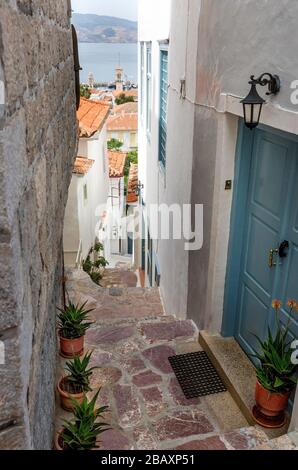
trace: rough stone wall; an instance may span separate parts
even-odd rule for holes
[[[0,449],[49,449],[52,445],[56,359],[55,308],[62,300],[62,241],[63,221],[72,166],[77,144],[72,39],[70,24],[70,2],[66,0],[0,0],[0,81],[4,81],[5,95],[5,105],[0,106],[0,340],[5,348],[5,364],[0,365]]]

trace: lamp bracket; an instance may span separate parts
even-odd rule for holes
[[[135,194],[138,196],[140,196],[143,189],[144,189],[144,185],[139,181],[137,185],[135,190]]]
[[[273,75],[269,73],[263,73],[260,77],[256,78],[253,74],[251,77],[251,81],[248,83],[252,85],[268,86],[268,92],[265,94],[268,96],[273,95],[271,94],[275,95],[280,91],[281,85],[280,79],[278,75]]]

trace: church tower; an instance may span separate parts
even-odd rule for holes
[[[123,69],[120,65],[116,67],[116,78],[115,76],[116,90],[119,91],[123,91]]]

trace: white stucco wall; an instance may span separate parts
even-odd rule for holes
[[[74,265],[76,261],[77,254],[80,247],[80,227],[79,222],[78,203],[77,188],[78,182],[78,178],[73,174],[71,181],[70,187],[69,187],[67,204],[65,213],[64,224],[63,238],[64,258],[66,265]]]
[[[111,238],[110,242],[111,248],[110,247],[111,254],[126,254],[127,250],[127,234],[125,230],[125,224],[124,222],[126,205],[126,200],[124,192],[125,186],[124,177],[119,178],[110,178],[109,201],[109,222],[110,228]],[[120,239],[121,241],[121,250],[120,247]]]
[[[78,151],[78,156],[87,157],[95,161],[88,173],[82,176],[73,174],[69,195],[65,218],[64,239],[64,250],[66,254],[65,259],[70,264],[74,264],[80,243],[82,243],[82,258],[85,259],[98,236],[96,229],[100,220],[100,216],[105,210],[107,204],[109,192],[109,172],[106,139],[107,141],[107,136],[106,125],[98,132],[89,139],[80,139]],[[87,185],[87,200],[84,199],[84,186]]]
[[[239,116],[243,117],[240,99],[246,95],[249,89],[248,81],[251,74],[258,75],[266,71],[279,74],[282,81],[282,91],[275,97],[267,98],[268,104],[264,107],[261,119],[262,123],[290,132],[298,134],[298,108],[289,100],[292,93],[291,84],[297,77],[293,37],[298,41],[296,23],[298,6],[296,2],[272,0],[269,8],[266,0],[173,0],[168,2],[140,1],[139,20],[139,41],[152,43],[152,76],[153,83],[151,136],[147,135],[143,120],[140,114],[139,130],[140,178],[145,186],[143,196],[145,203],[180,203],[204,204],[204,250],[186,255],[180,242],[160,242],[153,244],[163,272],[161,287],[166,306],[172,312],[184,316],[188,314],[200,326],[215,332],[221,331],[231,207],[233,191],[224,191],[225,180],[234,178],[235,152]],[[169,99],[168,122],[167,165],[165,174],[159,170],[157,160],[158,146],[159,92],[159,41],[170,39],[169,50]],[[179,98],[180,81],[186,78],[186,100]],[[179,291],[173,288],[181,280]]]
[[[298,4],[290,0],[246,0],[202,0],[201,13],[198,29],[198,41],[195,132],[195,156],[192,177],[192,201],[199,200],[205,203],[206,213],[204,228],[205,243],[202,251],[191,256],[189,270],[188,314],[202,327],[214,333],[220,333],[222,323],[228,248],[229,243],[231,207],[234,191],[224,191],[225,180],[232,179],[234,188],[235,151],[239,118],[244,118],[240,98],[246,96],[249,90],[248,80],[251,74],[258,76],[262,73],[269,72],[280,76],[282,87],[278,96],[265,97],[266,90],[259,89],[260,94],[266,98],[267,103],[264,107],[260,123],[298,135],[298,108],[291,100],[292,89],[291,85],[297,78],[296,44],[298,44],[298,32],[297,28]],[[296,398],[293,414],[291,429],[297,428],[298,420],[298,407]],[[203,177],[203,185],[197,185]]]
[[[191,196],[191,177],[193,154],[194,107],[196,70],[195,61],[197,50],[197,26],[200,7],[200,2],[174,0],[165,2],[141,2],[139,29],[139,41],[152,41],[152,124],[151,135],[147,135],[144,120],[140,115],[139,128],[139,166],[140,178],[144,185],[143,197],[146,205],[145,210],[152,204],[189,204]],[[187,310],[188,274],[188,254],[184,249],[184,240],[162,240],[153,242],[153,248],[161,273],[161,290],[166,310],[170,314],[174,314],[181,318],[186,317]],[[169,39],[169,77],[167,143],[167,155],[166,170],[161,169],[158,160],[159,121],[159,106],[160,94],[159,90],[160,70],[160,42]],[[180,82],[186,78],[186,98],[182,99],[180,95]],[[161,7],[163,12],[159,15],[155,14]],[[153,256],[153,265],[155,261]]]
[[[108,140],[112,139],[113,138],[119,140],[124,143],[123,144],[122,148],[121,146],[121,151],[126,152],[133,151],[137,149],[138,145],[138,132],[136,131],[108,131]]]
[[[194,99],[196,103],[195,136],[195,155],[192,177],[192,201],[199,200],[207,207],[204,229],[205,244],[202,252],[190,256],[189,278],[188,311],[192,318],[202,327],[216,333],[221,330],[230,226],[230,218],[233,190],[229,192],[224,191],[225,180],[230,179],[234,182],[235,150],[237,137],[238,117],[244,117],[240,101],[249,91],[248,81],[251,74],[258,76],[264,72],[280,75],[282,86],[280,93],[276,96],[265,97],[266,90],[259,89],[260,94],[266,98],[267,103],[264,107],[261,117],[261,123],[298,135],[298,107],[291,102],[292,82],[297,79],[296,52],[292,45],[298,42],[296,19],[298,15],[298,3],[287,0],[281,1],[271,0],[269,9],[267,1],[253,0],[202,0],[199,22],[197,26],[198,38],[198,50],[196,62],[196,90]],[[203,174],[204,183],[198,186]]]
[[[297,27],[298,3],[291,0],[173,0],[169,2],[140,1],[140,22],[139,41],[152,41],[153,77],[153,107],[151,136],[147,136],[141,116],[139,137],[140,151],[140,179],[145,185],[143,197],[146,205],[155,202],[204,204],[204,245],[202,250],[186,255],[180,242],[164,242],[154,243],[162,274],[161,289],[167,312],[192,318],[200,328],[205,328],[214,333],[221,331],[233,191],[225,191],[225,180],[232,180],[234,185],[235,152],[239,117],[244,117],[240,101],[249,91],[248,80],[252,74],[259,75],[264,72],[280,75],[282,83],[281,92],[275,97],[266,97],[268,104],[263,108],[261,123],[298,135],[298,107],[291,102],[291,83],[298,79],[297,56],[298,32]],[[159,87],[159,40],[169,39],[169,97],[168,120],[167,164],[165,175],[159,171],[157,160],[158,149]],[[186,100],[179,98],[180,79],[186,78]],[[259,90],[262,95],[267,90]]]

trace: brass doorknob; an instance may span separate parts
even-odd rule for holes
[[[277,262],[274,259],[275,255],[278,255],[279,253],[279,249],[270,249],[269,254],[269,259],[268,264],[270,268],[277,266]]]

